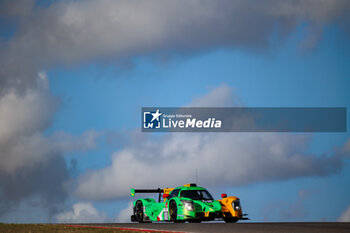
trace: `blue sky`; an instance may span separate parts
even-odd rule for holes
[[[60,5],[55,2],[42,8],[42,12],[33,10],[38,4],[29,9],[23,7],[11,15],[3,15],[9,24],[1,24],[1,37],[5,39],[3,60],[16,61],[28,76],[43,71],[50,87],[42,88],[36,79],[18,75],[18,83],[10,81],[16,78],[10,69],[2,73],[0,108],[14,107],[15,102],[5,105],[12,90],[18,91],[22,94],[14,94],[19,101],[32,91],[48,101],[41,106],[43,110],[37,120],[32,119],[17,123],[15,118],[13,122],[31,130],[18,135],[30,142],[30,137],[39,135],[48,151],[64,161],[62,180],[57,181],[65,194],[55,200],[44,198],[53,190],[47,187],[30,190],[16,200],[6,196],[10,205],[0,211],[0,221],[11,222],[92,221],[73,214],[72,209],[78,203],[89,203],[87,211],[95,208],[99,214],[93,217],[101,221],[114,221],[119,215],[119,220],[126,218],[119,213],[128,206],[131,199],[123,191],[100,188],[106,193],[91,191],[91,195],[81,195],[86,186],[97,187],[93,178],[107,174],[117,166],[115,162],[122,158],[125,151],[137,151],[138,147],[147,149],[147,143],[170,139],[176,141],[176,136],[165,134],[140,134],[140,107],[149,106],[177,107],[188,105],[222,88],[229,95],[223,100],[249,107],[350,107],[349,79],[350,69],[350,51],[349,34],[343,27],[349,27],[349,20],[339,23],[337,18],[317,21],[321,16],[307,8],[315,18],[296,15],[294,27],[276,16],[271,31],[262,32],[254,24],[246,35],[242,32],[243,37],[209,28],[207,33],[217,32],[217,37],[203,39],[203,44],[197,34],[177,38],[170,30],[171,39],[165,35],[157,37],[157,27],[144,27],[154,33],[135,35],[133,30],[124,32],[130,41],[113,44],[108,38],[104,41],[103,33],[111,29],[106,26],[96,26],[90,31],[89,20],[80,15],[89,17],[91,5],[96,7],[96,14],[110,4],[117,8],[119,2],[113,4],[108,1],[80,3],[70,3]],[[227,184],[214,185],[211,181],[203,181],[203,170],[199,170],[199,184],[205,185],[216,198],[223,192],[241,197],[243,207],[253,221],[336,221],[350,205],[349,188],[350,163],[348,154],[340,161],[343,165],[334,172],[327,172],[323,175],[316,173],[294,173],[288,178],[269,177],[261,180],[249,180],[239,183],[240,177],[225,177]],[[308,133],[304,142],[282,142],[293,151],[299,151],[306,158],[312,158],[319,162],[324,154],[330,157],[336,154],[335,147],[345,147],[350,135],[346,133]],[[26,171],[32,169],[13,162],[13,169],[1,170],[8,177],[1,180],[0,191],[6,190],[11,180],[20,179],[18,168]],[[75,31],[67,37],[60,35],[65,27],[58,23],[69,19]],[[268,27],[270,16],[264,7],[257,15]],[[221,133],[220,137],[230,142],[231,138],[240,137],[239,133]],[[23,40],[33,45],[19,56],[16,48],[25,48]],[[56,101],[61,102],[51,115],[45,110]],[[41,162],[53,157],[43,154],[34,166],[40,167]],[[91,42],[78,35],[76,31],[90,35],[95,39]],[[289,133],[286,139],[303,138],[304,134]],[[115,180],[116,187],[124,177],[109,177],[105,183]],[[19,21],[25,19],[30,16],[29,23],[13,24],[13,16]],[[38,217],[30,219],[24,212],[35,211]],[[30,204],[43,199],[49,204],[38,206]],[[173,26],[181,33],[187,32],[181,24]],[[65,133],[58,147],[56,141],[61,131]],[[237,157],[233,154],[230,159],[239,164],[242,157]],[[132,28],[134,22],[126,18],[126,26]],[[321,33],[309,34],[315,28],[322,28]],[[75,35],[78,41],[65,45],[66,40],[74,40]],[[108,19],[101,18],[103,25],[110,25]],[[304,46],[313,35],[312,46]],[[37,23],[47,17],[48,25]],[[240,34],[241,25],[232,24]],[[192,181],[194,177],[182,177],[181,181],[186,180]],[[28,126],[34,122],[39,127],[32,129]],[[86,139],[86,132],[91,133],[92,140]],[[57,38],[57,43],[49,40],[50,36]],[[36,47],[36,41],[40,41],[45,45]],[[10,135],[12,131],[4,131],[4,137]],[[0,161],[5,164],[8,157],[4,156]],[[280,142],[270,139],[271,146]],[[58,13],[49,17],[44,12]],[[12,33],[18,29],[22,27],[22,33]],[[147,158],[132,155],[141,161]],[[207,136],[198,134],[199,141]],[[230,25],[232,18],[226,17],[226,21]],[[253,17],[248,13],[239,17]],[[180,180],[169,180],[170,185]],[[146,185],[158,185],[148,181]],[[45,29],[52,23],[55,27]],[[252,38],[261,36],[261,41]],[[125,185],[120,184],[120,189],[125,189]],[[42,125],[36,122],[50,122]],[[51,168],[56,164],[48,162]],[[340,7],[336,1],[334,8]],[[1,66],[8,65],[2,61]],[[61,206],[57,211],[55,205]],[[126,177],[130,174],[122,173]]]

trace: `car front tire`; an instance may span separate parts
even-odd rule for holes
[[[169,205],[169,209],[170,217],[173,222],[178,222],[177,217],[177,206],[175,201],[171,201]]]

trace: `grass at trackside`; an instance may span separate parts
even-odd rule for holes
[[[107,229],[85,228],[80,228],[70,227],[66,225],[58,224],[8,224],[0,223],[0,232],[3,233],[129,233],[133,232],[131,231],[124,231],[116,229]]]

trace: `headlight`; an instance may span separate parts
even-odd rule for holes
[[[185,200],[181,200],[182,203],[185,209],[189,211],[194,211],[194,203],[191,201]]]
[[[232,204],[233,210],[238,211],[241,209],[240,202],[239,200],[235,200],[237,201],[233,201]]]

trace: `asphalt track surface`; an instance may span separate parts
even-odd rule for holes
[[[111,228],[136,229],[141,232],[192,232],[215,233],[224,233],[228,232],[237,233],[272,233],[276,232],[281,233],[327,233],[350,232],[350,223],[330,222],[314,222],[310,223],[302,222],[297,223],[226,223],[228,224],[222,223],[144,223],[140,224],[136,223],[104,224],[84,224],[85,227],[91,227],[93,226]]]

